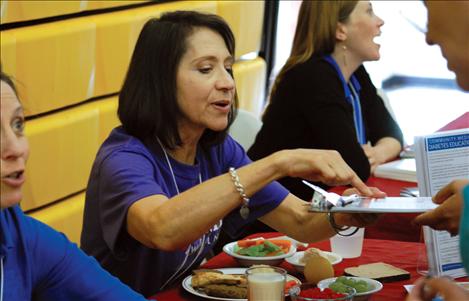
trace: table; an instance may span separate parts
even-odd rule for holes
[[[358,258],[349,259],[345,259],[334,267],[336,277],[342,275],[345,268],[353,266],[381,261],[409,271],[412,279],[389,283],[383,283],[384,289],[372,296],[371,301],[383,301],[404,300],[406,295],[403,285],[413,283],[416,279],[420,277],[417,271],[417,265],[418,259],[424,247],[424,243],[386,240],[368,239],[364,240],[362,256]],[[207,300],[188,293],[179,284],[163,292],[157,294],[151,298],[161,301],[198,301]],[[206,262],[202,267],[211,269],[231,267],[239,267],[234,258],[224,253],[221,253]],[[290,264],[284,261],[280,266],[287,269],[290,274],[297,277],[303,281],[304,279],[303,275],[298,273]],[[310,244],[310,246],[319,248],[322,250],[330,251],[330,244],[328,240],[316,243]],[[262,233],[253,235],[249,238],[261,236],[267,238],[278,236],[282,234],[276,233]]]

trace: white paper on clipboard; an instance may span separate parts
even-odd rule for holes
[[[360,198],[344,206],[333,206],[329,208],[318,208],[311,206],[309,210],[315,212],[334,212],[357,213],[423,213],[435,208],[439,205],[433,203],[431,197],[396,197],[376,198],[360,197]]]

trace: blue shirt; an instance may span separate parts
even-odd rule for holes
[[[18,206],[0,210],[0,276],[0,287],[3,281],[3,289],[0,293],[5,301],[35,300],[54,301],[64,301],[81,300],[85,301],[129,300],[146,300],[141,296],[134,292],[99,266],[95,259],[84,254],[76,245],[71,243],[65,236],[46,225],[24,214]]]
[[[177,195],[176,184],[180,193],[199,184],[200,178],[204,181],[227,172],[230,167],[238,168],[251,162],[242,147],[229,136],[220,144],[211,147],[205,152],[198,148],[196,155],[196,162],[193,166],[184,164],[168,157],[174,174],[174,180],[162,148],[156,143],[151,150],[136,138],[127,134],[122,128],[115,128],[99,150],[92,169],[86,193],[84,220],[81,242],[82,248],[90,255],[94,256],[109,271],[131,287],[146,296],[150,296],[179,281],[201,262],[214,246],[222,227],[228,234],[235,235],[247,224],[277,207],[289,192],[276,182],[271,183],[251,197],[250,206],[250,214],[247,220],[241,219],[238,208],[216,224],[206,233],[183,250],[169,252],[146,247],[131,237],[126,230],[126,219],[128,208],[134,203],[148,196],[160,194],[170,198]],[[190,228],[190,220],[186,225]]]

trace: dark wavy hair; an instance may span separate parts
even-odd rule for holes
[[[200,13],[193,11],[176,11],[163,14],[160,18],[150,19],[144,26],[137,41],[119,98],[118,115],[123,126],[127,133],[138,138],[147,146],[154,145],[157,136],[167,149],[173,149],[182,144],[177,125],[177,121],[181,114],[177,101],[176,75],[179,64],[188,47],[187,40],[197,28],[208,28],[220,34],[223,39],[230,54],[234,57],[235,47],[234,35],[226,22],[217,15]],[[235,94],[233,106],[228,118],[228,127],[224,130],[218,132],[206,129],[200,141],[203,148],[223,141],[234,119],[238,105],[237,95]]]

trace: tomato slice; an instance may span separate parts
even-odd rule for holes
[[[293,280],[289,280],[291,281],[287,281],[285,284],[285,294],[288,294],[289,293],[289,289],[298,284],[297,281]]]

